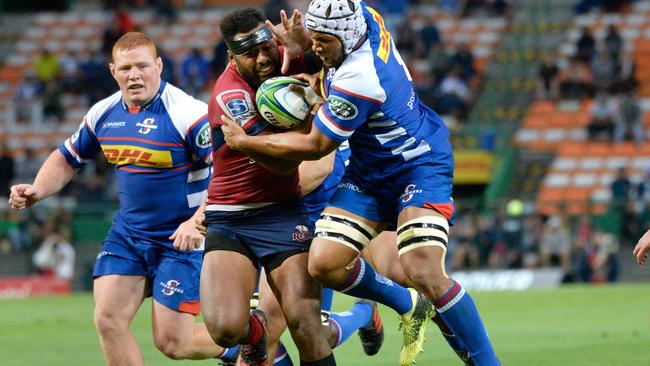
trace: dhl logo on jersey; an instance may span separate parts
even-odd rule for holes
[[[366,7],[368,11],[372,14],[375,21],[379,26],[380,30],[380,44],[378,48],[377,55],[384,63],[387,63],[390,53],[391,45],[390,34],[385,27],[384,21],[381,15],[371,7]]]
[[[102,146],[103,151],[109,163],[117,165],[128,165],[132,164],[145,167],[164,168],[169,168],[173,166],[172,156],[169,150],[160,151],[137,146],[127,145],[110,145],[106,146]]]

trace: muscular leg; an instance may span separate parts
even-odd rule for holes
[[[395,231],[384,231],[371,241],[371,243],[362,251],[361,256],[378,272],[405,287],[414,287],[414,285],[406,275],[400,261],[397,251],[397,240]]]
[[[415,285],[407,276],[400,262],[397,249],[397,239],[396,232],[392,231],[384,231],[371,241],[371,245],[364,249],[362,256],[380,273],[400,284],[406,287],[415,287]],[[435,311],[432,319],[449,345],[457,354],[461,360],[469,364],[467,349],[443,320]]]
[[[399,258],[405,273],[414,286],[429,299],[437,299],[442,297],[446,292],[452,288],[454,281],[447,274],[444,267],[444,259],[446,250],[443,246],[421,246],[415,249],[404,252]],[[406,207],[400,214],[398,221],[398,227],[411,220],[421,216],[434,216],[447,220],[442,215],[432,210],[414,207]]]
[[[260,300],[258,308],[262,310],[267,316],[267,348],[269,363],[273,364],[279,345],[279,340],[286,327],[286,321],[280,305],[276,299],[269,285],[265,274],[264,273],[260,276],[259,289]]]
[[[208,251],[204,257],[201,275],[201,306],[206,327],[214,342],[225,347],[231,347],[237,344],[248,335],[250,314],[249,309],[249,303],[256,285],[258,276],[258,271],[249,258],[237,252],[224,250]]]
[[[499,364],[475,305],[471,298],[459,284],[451,279],[447,274],[444,267],[444,261],[448,233],[447,220],[443,215],[434,210],[415,207],[407,207],[400,214],[398,220],[398,229],[401,248],[400,260],[407,276],[417,289],[433,302],[440,316],[467,348],[472,358],[477,365],[499,365]]]
[[[325,286],[329,287],[352,296],[369,299],[387,305],[402,315],[412,310],[413,304],[411,293],[407,289],[380,275],[376,274],[373,268],[364,261],[358,258],[360,249],[357,245],[367,244],[370,239],[359,231],[350,229],[352,226],[339,224],[334,228],[319,227],[317,222],[317,231],[320,235],[315,238],[310,249],[309,258],[309,273]],[[352,225],[362,224],[368,231],[380,231],[383,226],[346,211],[328,206],[323,214],[339,215],[354,221]],[[356,245],[340,241],[335,237],[340,233],[336,230],[345,231],[344,235],[348,238],[353,237]],[[323,230],[323,236],[319,231]]]
[[[145,277],[139,276],[106,275],[95,279],[93,292],[95,303],[94,319],[106,365],[111,366],[135,366],[144,365],[143,357],[139,347],[133,335],[129,329],[130,322],[140,306],[147,292],[147,281]]]
[[[154,300],[152,305],[153,309],[152,318],[154,341],[157,348],[168,357],[175,360],[186,359],[191,359],[196,360],[203,359],[214,358],[222,354],[225,349],[215,344],[203,323],[194,323],[195,316],[192,314],[175,311],[161,304]]]
[[[325,359],[331,355],[331,349],[327,342],[325,333],[321,324],[320,307],[321,287],[309,274],[307,270],[308,253],[301,253],[290,257],[268,274],[268,282],[280,304],[293,340],[299,350],[301,362],[312,362]]]

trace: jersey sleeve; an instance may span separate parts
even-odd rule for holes
[[[314,123],[320,131],[333,141],[340,143],[348,139],[358,127],[368,120],[370,116],[380,109],[383,102],[378,99],[332,84],[329,89],[329,93],[325,102],[318,111],[314,119]]]
[[[93,124],[88,122],[88,114],[81,123],[75,133],[60,145],[59,150],[64,156],[67,161],[73,168],[78,169],[82,168],[88,160],[92,159],[98,153],[101,148],[101,146],[92,128]]]
[[[202,160],[209,164],[212,162],[212,157],[211,130],[207,115],[203,115],[200,119],[190,126],[187,132],[186,139],[187,143],[192,151]]]

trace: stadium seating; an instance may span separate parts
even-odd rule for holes
[[[637,146],[630,142],[620,143],[589,142],[586,127],[591,117],[590,107],[591,101],[587,100],[576,104],[571,108],[558,107],[555,103],[547,101],[537,101],[530,106],[519,129],[515,133],[513,141],[517,146],[540,151],[550,151],[556,154],[544,180],[537,198],[537,205],[539,213],[552,214],[564,209],[573,214],[585,212],[600,214],[605,212],[611,198],[610,186],[620,166],[627,169],[633,183],[638,183],[646,174],[650,166],[650,144]],[[635,76],[639,84],[640,103],[643,113],[643,122],[646,140],[650,137],[650,63],[647,56],[650,51],[650,2],[634,2],[631,12],[623,14],[598,14],[592,13],[576,16],[567,32],[564,42],[558,49],[561,58],[559,64],[561,69],[576,52],[575,44],[583,27],[588,27],[596,39],[602,39],[609,25],[616,25],[624,41],[624,51],[632,51],[636,65]]]

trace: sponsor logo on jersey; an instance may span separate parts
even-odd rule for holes
[[[103,145],[102,148],[108,162],[115,165],[129,165],[131,164],[145,167],[168,168],[172,167],[173,163],[171,153],[169,150],[160,151],[137,146],[127,145]]]
[[[353,191],[363,193],[363,191],[361,188],[354,184],[345,182],[346,183],[339,183],[337,187],[338,188],[348,189]]]
[[[358,114],[358,109],[354,104],[343,98],[335,95],[330,95],[327,100],[330,112],[335,116],[343,120],[350,120],[355,118]]]
[[[307,226],[303,225],[299,225],[295,226],[295,231],[292,235],[292,240],[295,241],[303,242],[310,241],[313,237],[312,233],[311,232]]]
[[[223,92],[216,96],[217,102],[230,118],[243,127],[246,123],[255,117],[258,113],[251,97],[249,93],[242,89],[236,89],[234,90],[230,90]]]
[[[207,148],[211,143],[211,131],[210,126],[207,122],[201,129],[197,135],[196,139],[196,143],[199,147],[203,148]]]
[[[415,194],[421,193],[424,191],[420,189],[416,189],[416,185],[414,184],[409,184],[406,188],[404,192],[400,197],[401,201],[405,203],[412,199]]]
[[[114,122],[107,122],[103,123],[102,128],[118,128],[123,127],[126,125],[126,121],[118,121]]]
[[[161,281],[159,284],[164,288],[160,291],[165,295],[170,296],[176,293],[181,293],[179,294],[185,293],[183,289],[179,288],[180,284],[180,282],[176,280],[170,280],[165,283]]]
[[[407,105],[409,108],[409,109],[413,110],[416,96],[415,93],[415,92],[412,88],[411,90],[410,97],[408,102]]]
[[[153,118],[148,118],[140,122],[136,123],[136,126],[141,128],[138,131],[139,133],[144,135],[149,134],[151,130],[155,130],[159,126],[155,125],[155,119]]]

